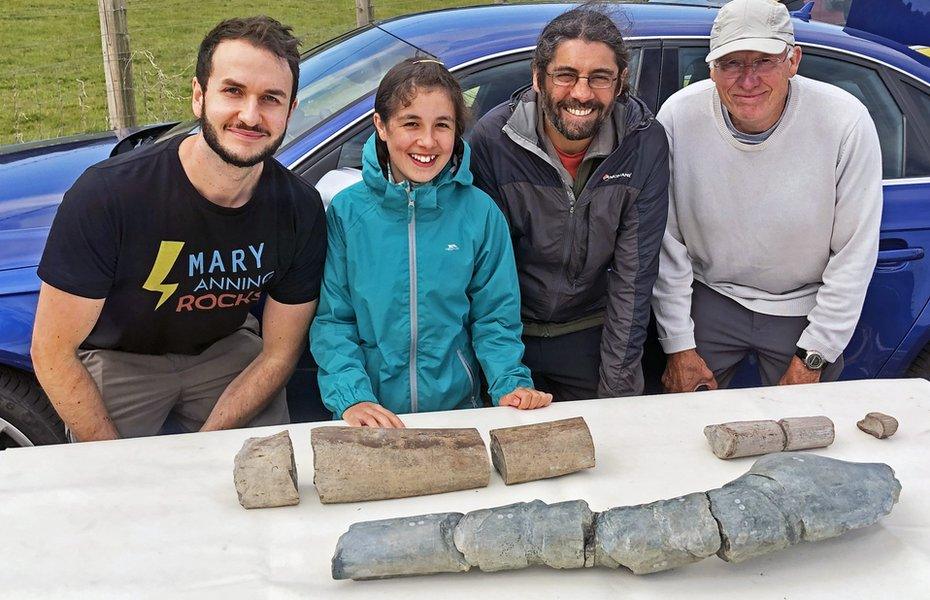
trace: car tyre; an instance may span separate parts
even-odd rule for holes
[[[904,376],[910,378],[922,378],[930,380],[930,343],[919,352],[919,353],[907,370]]]
[[[63,424],[33,375],[0,366],[0,450],[11,447],[64,443],[68,442]]]

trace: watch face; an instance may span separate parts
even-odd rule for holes
[[[820,355],[816,353],[809,353],[805,360],[806,366],[811,369],[820,369],[824,366],[825,362],[824,358]]]

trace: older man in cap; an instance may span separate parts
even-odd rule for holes
[[[877,254],[882,199],[880,146],[875,127],[863,103],[841,89],[796,75],[803,54],[794,41],[793,26],[785,6],[770,0],[733,0],[720,10],[712,29],[709,55],[711,79],[691,85],[669,98],[657,116],[669,136],[672,160],[668,228],[663,240],[659,275],[652,300],[663,349],[669,358],[662,381],[669,392],[728,386],[740,361],[753,351],[757,356],[764,385],[837,380],[843,368],[842,354],[856,327]]]

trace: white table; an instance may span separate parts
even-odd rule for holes
[[[511,597],[556,598],[787,598],[930,597],[930,383],[922,380],[877,380],[830,384],[574,402],[529,412],[498,408],[403,416],[408,427],[478,427],[486,441],[488,429],[583,415],[588,422],[597,448],[597,468],[551,480],[506,487],[495,472],[488,488],[423,497],[340,505],[321,505],[313,487],[309,429],[326,423],[288,426],[296,448],[301,497],[299,506],[248,511],[239,506],[232,479],[233,458],[246,437],[275,433],[281,427],[11,450],[0,453],[0,597],[173,598],[466,598],[470,600]],[[904,490],[892,514],[873,527],[815,544],[807,543],[735,566],[713,557],[682,569],[646,576],[601,568],[566,571],[537,568],[509,572],[453,574],[368,582],[332,581],[329,561],[338,538],[352,522],[441,511],[465,511],[538,498],[550,502],[584,498],[595,511],[715,488],[747,471],[754,458],[723,461],[713,456],[702,434],[703,425],[725,421],[815,415],[832,417],[838,430],[834,445],[817,453],[846,460],[889,463],[895,470]],[[900,419],[900,429],[893,438],[879,441],[859,431],[854,423],[869,411],[883,411]]]

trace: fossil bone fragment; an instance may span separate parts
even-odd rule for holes
[[[716,553],[721,545],[720,534],[712,513],[707,495],[703,493],[693,493],[681,497],[635,506],[613,508],[598,515],[595,534],[595,565],[615,568],[622,566],[637,574],[657,572],[696,562]]]
[[[762,457],[742,476],[718,489],[708,492],[714,517],[720,524],[722,543],[718,556],[730,562],[738,562],[790,546],[801,541],[818,541],[838,536],[850,530],[868,526],[889,513],[897,501],[901,487],[890,466],[878,463],[852,463],[810,454],[786,453]]]
[[[807,417],[786,418],[778,421],[769,420],[741,421],[709,425],[703,429],[716,457],[725,459],[787,451],[825,447],[834,442],[834,426],[831,420],[824,416]]]
[[[590,531],[594,516],[586,502],[579,500],[548,505],[540,500],[474,511],[465,514],[455,529],[454,544],[463,554],[469,565],[478,567],[483,571],[513,570],[533,565],[544,565],[555,568],[580,568],[585,566],[586,533]]]
[[[453,543],[453,534],[463,515],[459,513],[437,513],[406,518],[397,518],[356,523],[350,526],[349,531],[340,537],[332,563],[333,579],[376,579],[397,576],[466,571],[471,567]]]
[[[584,418],[577,417],[550,422],[490,430],[492,463],[508,485],[564,475],[596,466],[593,440]]]
[[[785,431],[786,443],[784,450],[789,451],[827,447],[835,441],[835,431],[833,421],[825,416],[811,416],[807,417],[784,418],[778,421],[779,426]]]
[[[318,427],[311,430],[311,444],[314,456],[314,482],[322,503],[351,502],[425,495],[487,486],[490,478],[490,463],[485,445],[477,429],[382,429],[347,427]]]
[[[878,412],[870,412],[861,420],[857,424],[859,429],[879,439],[890,437],[897,431],[898,426],[898,422],[894,417]]]
[[[296,468],[291,440],[286,430],[272,436],[251,438],[247,439],[235,457],[234,470],[234,481],[240,504],[245,508],[265,508],[299,504],[299,497]]]
[[[365,579],[461,571],[476,567],[485,571],[521,568],[532,565],[548,565],[556,568],[625,567],[637,574],[656,572],[682,566],[715,554],[729,562],[739,562],[805,541],[816,541],[838,536],[850,530],[872,525],[890,512],[902,489],[891,468],[884,464],[846,462],[810,454],[782,453],[761,457],[746,474],[718,489],[636,506],[614,508],[600,513],[591,513],[583,500],[547,505],[539,500],[467,513],[445,513],[354,524],[339,540],[333,562],[334,579]]]

